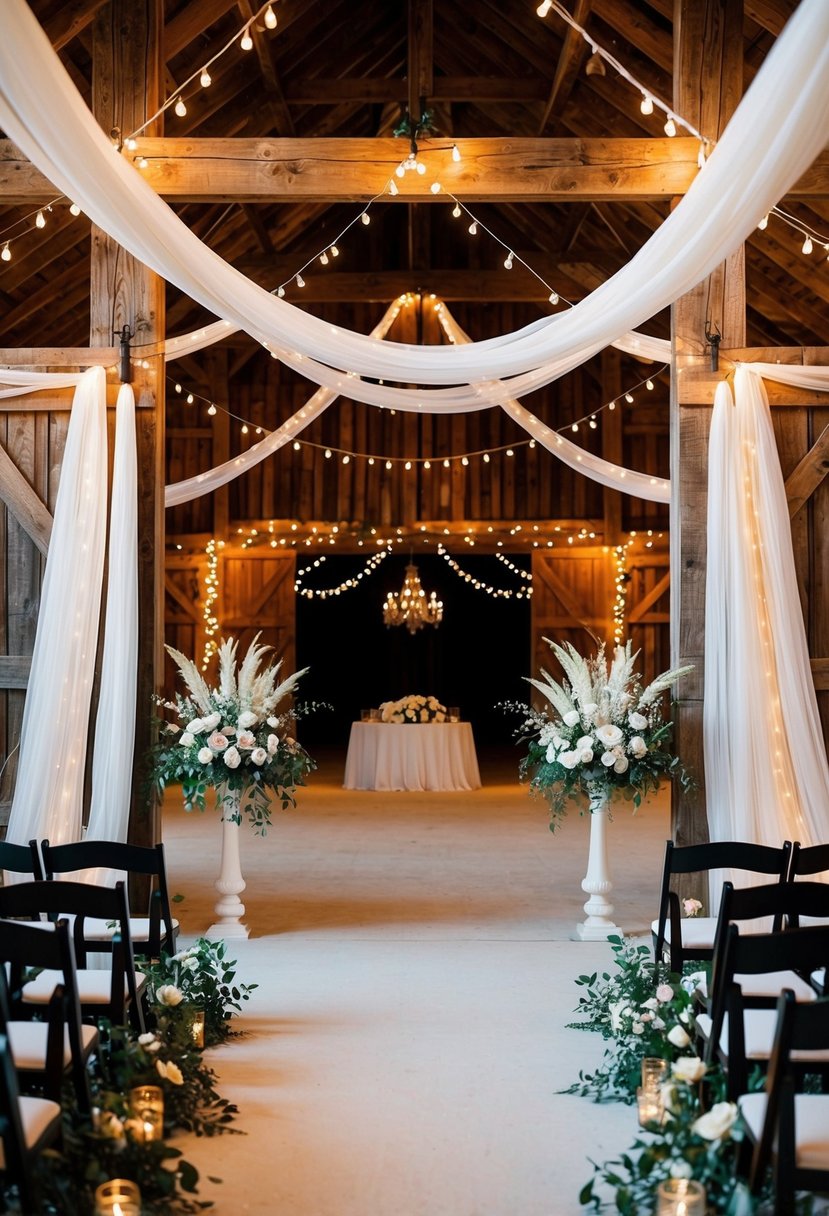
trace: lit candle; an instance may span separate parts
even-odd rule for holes
[[[151,1141],[161,1139],[163,1135],[164,1109],[164,1102],[163,1093],[160,1087],[151,1085],[132,1088],[129,1094],[130,1105],[133,1115],[140,1121],[143,1134],[143,1141]]]
[[[644,1057],[641,1066],[642,1088],[649,1096],[657,1095],[668,1078],[668,1065],[666,1060],[658,1057]]]
[[[194,1046],[199,1049],[203,1049],[205,1045],[205,1014],[203,1010],[196,1010],[191,1024],[191,1032]]]
[[[660,1184],[657,1191],[657,1201],[656,1216],[705,1216],[706,1208],[706,1190],[700,1183],[687,1179],[669,1179]]]
[[[638,1111],[639,1124],[643,1127],[653,1123],[661,1123],[664,1116],[664,1108],[661,1095],[658,1091],[652,1092],[639,1087],[636,1092]]]
[[[95,1192],[95,1216],[141,1216],[141,1194],[136,1184],[130,1180],[122,1179],[114,1179],[100,1185]]]

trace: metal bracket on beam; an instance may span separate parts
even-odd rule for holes
[[[114,336],[119,342],[119,378],[122,383],[130,383],[132,379],[132,373],[130,353],[130,340],[134,335],[129,325],[125,324],[120,331],[115,331]]]

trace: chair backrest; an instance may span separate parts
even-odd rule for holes
[[[42,877],[41,864],[36,840],[31,840],[28,845],[20,845],[0,840],[0,869],[12,873],[29,874],[36,878]]]
[[[149,904],[151,953],[157,955],[160,950],[160,921],[164,922],[167,947],[172,950],[174,941],[172,916],[166,874],[164,847],[161,842],[149,847],[127,843],[92,839],[61,845],[52,845],[45,839],[41,845],[45,875],[48,880],[53,880],[56,875],[71,874],[87,869],[104,869],[153,877]]]
[[[794,842],[792,849],[790,876],[791,880],[798,876],[806,876],[824,872],[829,873],[829,843],[803,848],[799,842]]]
[[[20,1185],[27,1177],[27,1160],[26,1143],[21,1120],[19,1104],[19,1088],[12,1055],[7,1036],[0,1034],[0,1138],[3,1144],[5,1170],[10,1180],[17,1181]]]

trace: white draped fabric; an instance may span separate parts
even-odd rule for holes
[[[84,373],[76,392],[66,440],[48,557],[43,581],[37,631],[21,729],[18,772],[6,839],[24,845],[31,837],[47,838],[53,843],[65,843],[80,838],[87,731],[96,653],[106,531],[107,441],[104,370],[95,367]]]
[[[821,151],[829,118],[829,6],[822,0],[803,0],[767,58],[703,170],[668,219],[625,268],[571,310],[499,338],[452,348],[384,344],[330,325],[257,287],[198,240],[122,156],[117,155],[95,122],[23,0],[6,0],[0,56],[0,125],[56,185],[80,204],[91,219],[142,261],[221,318],[267,340],[278,355],[322,386],[342,391],[345,372],[401,382],[455,386],[434,390],[401,390],[353,379],[346,390],[353,399],[402,407],[401,392],[413,408],[458,409],[499,403],[497,387],[487,389],[481,382],[509,379],[509,393],[514,399],[570,369],[693,287],[732,251]]]
[[[116,409],[116,428],[111,507],[104,645],[94,743],[91,802],[87,838],[126,841],[130,809],[135,732],[138,647],[137,511],[138,499],[134,393],[130,384],[120,388]]]
[[[727,384],[718,386],[710,433],[708,505],[708,559],[706,601],[704,739],[707,803],[711,840],[742,839],[776,846],[788,838],[810,846],[829,837],[829,773],[814,689],[794,562],[788,506],[766,394],[761,377],[744,365],[735,372],[735,405]],[[817,369],[785,369],[813,372]]]

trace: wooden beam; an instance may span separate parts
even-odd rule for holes
[[[829,365],[829,346],[798,346],[793,347],[737,347],[721,348],[718,372],[712,372],[706,358],[694,353],[677,354],[674,381],[674,388],[678,404],[692,408],[696,406],[706,407],[713,404],[717,385],[741,363],[777,363],[783,365]],[[780,383],[768,377],[763,378],[770,406],[783,406],[826,405],[827,393]]]
[[[543,136],[554,114],[564,108],[586,55],[587,45],[580,33],[568,25],[566,31],[553,82],[538,129],[539,136]],[[591,7],[591,0],[577,0],[573,17],[580,25],[584,26]]]
[[[178,12],[167,25],[164,31],[164,57],[169,62],[174,58],[234,6],[237,0],[192,0],[189,4]]]
[[[6,368],[34,368],[38,369],[51,368],[71,369],[95,366],[109,366],[118,361],[119,354],[117,348],[111,347],[79,348],[54,347],[46,348],[39,347],[31,348],[11,347],[13,348],[0,348],[0,365]]]
[[[51,513],[9,456],[5,449],[0,446],[0,498],[43,555],[47,556],[53,521]]]
[[[31,665],[31,655],[0,655],[0,689],[27,689]]]
[[[267,104],[271,114],[274,129],[279,136],[294,136],[294,124],[284,94],[274,56],[270,31],[265,31],[253,20],[256,10],[250,0],[237,0],[237,7],[243,19],[249,22],[249,29],[267,93]]]
[[[408,50],[407,91],[409,115],[416,122],[420,120],[427,98],[432,94],[433,82],[433,0],[408,0]]]
[[[829,690],[829,658],[812,658],[810,662],[815,688],[818,691],[824,691]]]
[[[794,517],[805,504],[829,472],[829,426],[827,426],[811,448],[788,477],[785,482],[790,518]]]
[[[96,15],[108,0],[63,0],[58,10],[50,20],[45,23],[44,29],[55,51],[59,51],[91,24]]]
[[[647,613],[670,588],[670,573],[668,570],[643,598],[632,608],[627,617],[627,625],[643,622]]]
[[[286,79],[284,86],[286,98],[290,104],[333,105],[348,102],[368,104],[403,103],[408,95],[408,83],[405,77],[366,78],[352,77],[331,78],[323,77]],[[432,87],[425,99],[435,102],[532,102],[546,99],[549,89],[544,81],[532,76],[511,77],[438,76],[433,79]]]

